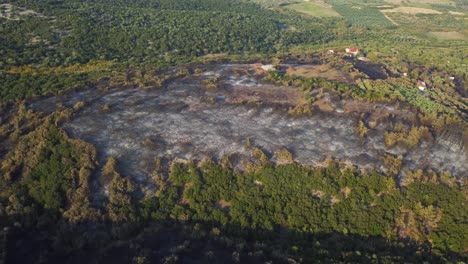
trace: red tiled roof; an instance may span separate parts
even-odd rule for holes
[[[358,52],[359,50],[359,49],[355,47],[351,47],[350,49],[349,47],[349,51],[355,53],[353,52]]]
[[[420,87],[426,87],[426,86],[425,82],[418,80],[417,86]]]

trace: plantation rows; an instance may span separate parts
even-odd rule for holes
[[[329,3],[333,5],[334,9],[342,16],[349,21],[355,26],[372,27],[395,27],[379,10],[373,8],[362,6],[355,6],[350,3],[346,1],[338,0],[330,0]]]

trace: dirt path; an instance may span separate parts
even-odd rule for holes
[[[385,16],[386,20],[387,18],[393,25],[398,26],[400,25],[394,21],[389,15],[384,12],[381,13]]]

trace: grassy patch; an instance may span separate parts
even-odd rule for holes
[[[454,4],[453,1],[449,0],[405,0],[388,0],[385,2],[398,5],[425,5],[423,4],[430,5],[434,4],[439,5],[452,5]]]
[[[314,3],[304,2],[306,3],[302,3],[287,5],[286,8],[311,16],[318,17],[336,17],[340,16],[336,11],[331,8],[318,4]]]
[[[454,32],[429,32],[428,34],[429,36],[434,37],[441,40],[465,40],[468,38],[463,34],[458,32],[452,31]]]
[[[393,12],[409,14],[442,14],[442,12],[435,10],[426,8],[414,7],[410,7],[403,6],[392,9],[389,9],[382,12]]]

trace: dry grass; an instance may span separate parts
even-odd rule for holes
[[[462,15],[460,16],[466,15],[462,12],[459,12],[449,11],[450,14],[455,15]]]
[[[325,192],[324,192],[320,190],[311,190],[311,195],[318,198],[323,198],[321,197],[325,196]]]
[[[281,149],[277,149],[274,154],[275,159],[277,164],[290,164],[294,163],[294,161],[292,153],[287,150],[288,149],[282,148]]]
[[[228,209],[233,205],[229,202],[224,200],[219,200],[218,203],[218,207],[222,209]]]
[[[207,54],[200,57],[205,58],[209,58],[207,59],[216,58],[220,58],[224,57],[228,55],[227,53],[209,53],[211,54]]]
[[[342,187],[341,192],[345,198],[348,198],[351,193],[351,188],[350,188],[347,186],[343,188]]]
[[[431,32],[427,34],[430,36],[432,36],[442,40],[466,40],[467,38],[464,34],[457,32]]]
[[[339,17],[340,15],[333,9],[328,5],[324,4],[307,2],[303,2],[305,3],[300,3],[288,5],[286,7],[287,9],[291,9],[296,11],[310,16],[319,17]]]
[[[453,1],[449,0],[409,0],[386,0],[387,3],[400,5],[408,3],[411,4],[431,4],[448,5],[452,5],[453,3]]]
[[[347,73],[331,68],[325,65],[303,65],[299,66],[293,66],[289,67],[286,71],[287,75],[296,76],[307,78],[322,78],[330,80],[333,80],[341,82],[351,82],[352,80],[351,76]]]
[[[187,196],[187,194],[188,190],[192,187],[193,183],[189,182],[191,183],[186,183],[184,186],[180,201],[179,200],[179,204],[186,205],[190,203],[190,201]]]
[[[411,7],[401,6],[402,7],[393,8],[395,9],[382,10],[382,12],[387,13],[396,13],[415,14],[442,14],[442,12],[436,10],[424,8],[415,7]]]
[[[332,204],[336,204],[340,202],[340,199],[336,196],[330,195],[328,198],[328,199],[331,203]]]
[[[318,107],[322,112],[333,112],[334,110],[334,109],[329,100],[325,99],[321,99],[314,102],[313,105]]]
[[[246,87],[241,87],[240,86],[231,88],[228,95],[226,98],[226,102],[236,104],[254,103],[256,102],[268,104],[274,104],[294,106],[306,103],[303,93],[298,90],[298,89],[282,87],[273,87],[266,89],[262,88]]]

